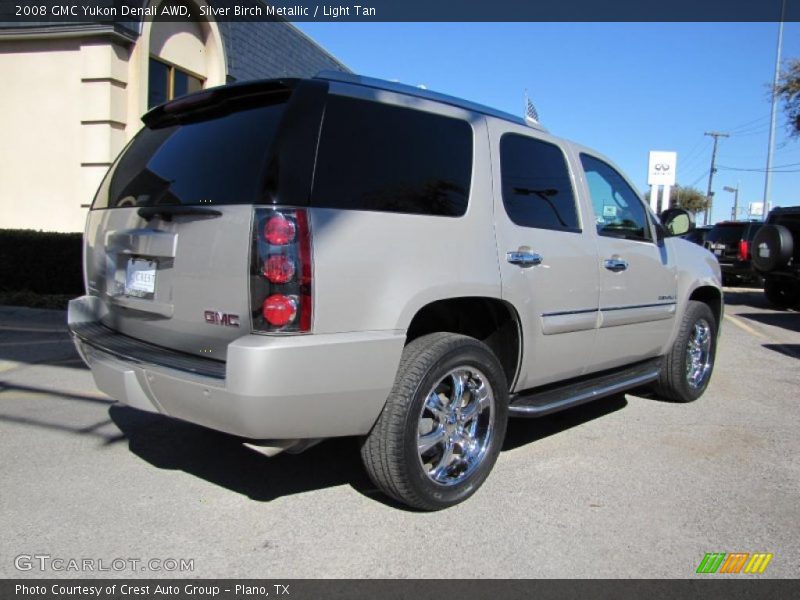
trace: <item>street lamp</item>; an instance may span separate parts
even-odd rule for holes
[[[740,184],[738,181],[735,188],[727,186],[723,186],[723,190],[727,192],[734,193],[734,204],[732,209],[732,213],[731,220],[736,222],[738,215],[738,204],[739,188]]]

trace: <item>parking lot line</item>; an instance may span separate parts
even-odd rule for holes
[[[768,340],[771,339],[769,336],[762,333],[751,327],[739,319],[727,313],[723,316],[727,319],[732,323],[747,332],[757,337]]]

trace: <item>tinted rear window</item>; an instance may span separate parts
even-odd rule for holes
[[[745,228],[744,224],[731,224],[733,225],[716,226],[710,231],[706,238],[706,242],[734,243],[738,243],[742,238]]]
[[[319,146],[311,204],[315,207],[369,210],[446,216],[461,216],[467,211],[472,165],[472,128],[466,121],[374,102],[333,95],[328,98]]]
[[[223,205],[261,202],[263,191],[265,167],[285,105],[284,101],[215,115],[181,124],[156,129],[144,128],[134,139],[128,148],[107,174],[94,201],[93,208],[106,208],[159,205]]]

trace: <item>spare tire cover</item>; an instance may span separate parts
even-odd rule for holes
[[[762,272],[770,272],[785,266],[792,257],[794,249],[792,234],[790,230],[784,226],[773,224],[766,224],[758,230],[752,242],[751,253],[753,267]]]

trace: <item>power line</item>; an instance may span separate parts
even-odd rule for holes
[[[764,116],[748,121],[737,126],[729,129],[730,133],[734,134],[741,130],[746,129],[756,123],[769,119],[771,115],[764,115]]]
[[[792,164],[773,167],[771,169],[759,168],[747,168],[729,167],[721,165],[718,168],[723,170],[745,172],[776,173],[791,173],[800,172],[800,169],[784,169],[788,167],[800,165],[800,163],[796,163]]]
[[[709,172],[706,170],[693,182],[687,187],[693,187],[699,183]]]

